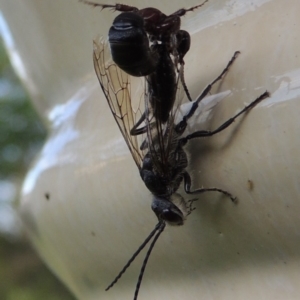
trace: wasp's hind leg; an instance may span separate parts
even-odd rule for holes
[[[213,85],[217,82],[223,78],[223,77],[228,71],[230,67],[240,53],[239,51],[236,51],[220,75],[216,78],[209,84],[207,86],[203,91],[196,101],[193,104],[191,108],[188,113],[184,116],[182,120],[176,125],[175,130],[177,133],[182,134],[185,129],[187,125],[188,120],[192,117],[199,105],[200,101],[204,99],[209,93],[210,92]]]
[[[185,145],[188,140],[195,138],[212,136],[224,130],[225,129],[234,122],[237,117],[251,109],[264,99],[270,96],[269,92],[266,91],[266,92],[261,95],[256,99],[248,105],[233,117],[229,119],[216,129],[212,131],[200,130],[202,131],[197,131],[181,139],[180,140],[181,145]]]
[[[229,192],[219,188],[202,188],[191,191],[191,179],[190,175],[186,172],[183,174],[184,184],[184,189],[187,194],[198,194],[208,192],[218,192],[228,197],[232,200],[232,202],[236,204],[237,202],[237,198],[235,197]],[[193,202],[196,200],[192,200]]]

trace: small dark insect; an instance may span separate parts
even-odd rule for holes
[[[122,13],[117,16],[113,22],[108,34],[111,52],[112,57],[117,66],[130,75],[135,76],[147,76],[146,81],[150,90],[149,93],[149,108],[156,119],[163,123],[167,122],[175,101],[178,83],[179,78],[189,100],[192,101],[184,79],[184,57],[190,48],[190,36],[188,32],[180,29],[181,22],[180,18],[190,11],[192,11],[204,5],[208,0],[199,5],[186,9],[181,9],[168,16],[163,13],[158,9],[150,7],[142,9],[122,4],[111,5],[107,4],[99,4],[94,2],[81,0],[86,4],[96,7],[107,8],[111,8]],[[138,129],[136,124],[131,131],[132,136],[147,132],[145,127]],[[144,122],[145,115],[142,115],[138,123]]]
[[[174,121],[179,108],[174,106],[165,124],[157,120],[147,113],[149,111],[148,90],[145,91],[145,99],[134,100],[130,77],[113,63],[108,63],[109,52],[103,43],[94,42],[94,52],[93,57],[96,74],[114,117],[120,129],[140,173],[141,178],[153,195],[152,208],[158,219],[157,225],[106,290],[110,289],[119,279],[140,252],[148,243],[153,238],[144,260],[137,283],[134,299],[137,299],[145,268],[152,250],[158,238],[167,224],[176,226],[182,225],[187,216],[191,213],[193,200],[186,202],[177,191],[183,181],[184,189],[187,194],[197,194],[212,191],[217,191],[229,197],[234,201],[234,197],[228,192],[218,188],[203,188],[191,190],[191,178],[186,169],[188,165],[187,155],[183,148],[189,140],[201,137],[208,137],[220,132],[232,124],[237,117],[246,112],[268,96],[268,92],[264,93],[234,116],[212,131],[201,130],[182,137],[190,119],[198,108],[199,104],[208,94],[215,83],[220,80],[229,69],[240,52],[236,52],[220,75],[206,87],[196,101],[194,101],[190,109],[178,123]],[[143,113],[145,115],[144,120],[146,130],[145,135],[134,136],[130,132]],[[142,101],[146,107],[141,108]],[[138,104],[134,105],[137,100]]]
[[[168,51],[175,59],[176,64],[183,64],[183,58],[190,48],[190,36],[188,32],[180,29],[181,22],[180,17],[184,16],[188,11],[193,11],[203,5],[210,0],[206,0],[201,4],[192,7],[188,9],[180,9],[168,16],[163,13],[159,10],[151,7],[140,9],[139,8],[121,4],[109,5],[111,4],[101,4],[85,0],[80,0],[84,3],[95,7],[110,8],[122,13],[115,18],[109,32],[109,39],[113,60],[119,67],[127,73],[133,76],[143,76],[151,74],[155,70],[158,63],[158,56],[154,48],[149,47],[149,41],[155,45],[159,44],[164,44]]]

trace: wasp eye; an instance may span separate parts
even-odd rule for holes
[[[167,209],[162,212],[162,218],[171,225],[183,225],[184,222],[182,216],[178,214],[178,213],[168,209]]]

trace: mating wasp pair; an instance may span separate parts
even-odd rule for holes
[[[140,272],[135,292],[134,299],[137,299],[145,268],[153,247],[166,225],[183,225],[186,218],[193,209],[192,204],[194,200],[187,201],[177,192],[182,183],[186,194],[192,195],[212,191],[217,191],[235,200],[231,193],[215,187],[191,189],[191,178],[187,170],[188,166],[188,158],[184,148],[188,141],[197,138],[212,136],[222,131],[232,124],[236,118],[248,111],[261,101],[269,96],[268,92],[264,93],[231,118],[214,130],[200,130],[184,136],[185,131],[189,121],[201,104],[203,99],[209,94],[213,85],[222,79],[240,52],[235,52],[233,56],[219,76],[208,85],[181,118],[177,116],[183,98],[179,90],[184,90],[187,100],[192,101],[184,79],[184,58],[190,47],[190,36],[188,32],[180,29],[180,17],[184,16],[188,11],[192,11],[208,2],[207,0],[201,4],[188,9],[181,9],[168,16],[157,9],[151,8],[140,9],[122,4],[110,5],[103,5],[88,1],[82,2],[96,7],[109,8],[122,12],[115,19],[109,33],[110,52],[105,42],[94,41],[93,62],[98,79],[111,111],[138,168],[140,175],[146,186],[153,195],[152,208],[158,219],[157,225],[106,290],[112,287],[122,275],[140,252],[152,239]],[[143,94],[135,94],[134,83],[140,77],[144,78]]]

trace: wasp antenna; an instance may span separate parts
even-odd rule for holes
[[[135,259],[141,251],[148,243],[158,230],[158,232],[160,232],[163,230],[165,225],[163,226],[162,225],[161,220],[155,227],[145,240],[139,247],[135,253],[132,256],[127,263],[119,273],[116,277],[105,290],[106,291],[107,291],[112,287],[115,285],[115,284],[121,277],[126,271],[131,264]],[[161,231],[161,227],[164,227],[163,228]],[[153,243],[152,241],[152,243],[151,246]]]
[[[134,300],[137,300],[138,295],[140,287],[143,277],[144,273],[147,263],[152,251],[154,246],[160,235],[163,231],[166,225],[167,224],[163,221],[160,221],[157,225],[157,233],[152,242],[147,252],[141,268],[137,283],[134,296]]]

